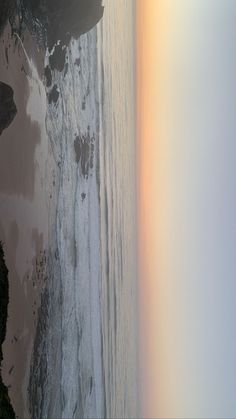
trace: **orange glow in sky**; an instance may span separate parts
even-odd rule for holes
[[[169,187],[170,179],[168,168],[170,164],[169,137],[167,130],[170,110],[168,106],[168,88],[167,83],[169,67],[169,32],[171,15],[169,11],[170,4],[168,0],[139,0],[137,6],[137,119],[139,191],[139,227],[140,293],[140,325],[141,347],[140,361],[141,365],[141,388],[143,408],[143,414],[147,417],[154,417],[162,412],[167,411],[165,407],[168,401],[168,392],[166,387],[171,375],[171,360],[168,360],[168,352],[165,347],[170,343],[168,325],[170,321],[168,308],[172,303],[166,291],[165,284],[165,274],[168,268],[168,253],[169,243],[166,237],[165,232],[168,227],[168,209],[170,205]]]
[[[157,133],[158,123],[156,119],[159,104],[158,99],[158,70],[158,57],[162,52],[156,48],[158,41],[158,34],[160,27],[158,23],[160,2],[153,0],[139,0],[137,8],[137,82],[138,86],[137,93],[137,129],[139,153],[138,167],[139,179],[139,215],[140,229],[139,233],[140,241],[140,297],[141,315],[140,324],[142,341],[140,360],[142,373],[141,378],[142,383],[141,394],[144,413],[151,415],[155,408],[154,404],[156,390],[158,386],[158,377],[156,353],[158,349],[155,345],[155,340],[151,336],[153,330],[154,334],[157,326],[156,318],[157,314],[156,296],[158,285],[153,270],[153,266],[157,245],[154,228],[153,217],[157,217],[156,194],[158,187],[156,172],[160,145],[157,141]]]

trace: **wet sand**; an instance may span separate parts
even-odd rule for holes
[[[0,80],[10,85],[14,91],[14,98],[18,111],[13,123],[0,135],[0,239],[3,243],[6,261],[9,272],[9,316],[7,324],[7,335],[3,347],[3,354],[4,358],[2,371],[5,384],[9,387],[9,394],[16,414],[21,418],[29,417],[27,398],[27,389],[29,380],[30,364],[37,320],[37,312],[40,302],[40,297],[45,281],[47,256],[50,240],[50,219],[56,200],[55,173],[56,167],[49,145],[45,127],[46,103],[46,97],[44,87],[40,80],[44,69],[43,54],[38,51],[36,44],[30,35],[25,35],[24,46],[33,63],[31,67],[20,42],[10,36],[10,28],[7,27],[0,41]],[[34,64],[36,64],[40,77],[38,77]]]

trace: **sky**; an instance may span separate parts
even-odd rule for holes
[[[137,0],[137,116],[138,162],[139,238],[140,345],[140,391],[143,417],[156,418],[236,418],[236,263],[236,114],[236,2],[232,0]]]

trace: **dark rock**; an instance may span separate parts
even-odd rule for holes
[[[66,48],[60,44],[55,46],[53,54],[49,56],[49,63],[52,71],[53,70],[58,70],[59,72],[63,71],[65,63],[66,52]]]
[[[103,11],[102,0],[22,0],[22,8],[28,12],[24,14],[30,13],[34,21],[38,21],[45,30],[47,46],[51,52],[55,46],[55,49],[50,58],[50,65],[52,69],[63,70],[65,63],[65,54],[64,47],[69,45],[70,40],[73,38],[78,39],[80,35],[87,32],[93,28],[103,16]]]
[[[17,112],[17,110],[13,97],[14,93],[12,88],[8,85],[2,82],[0,82],[0,136],[2,132],[2,131],[8,127],[10,125],[14,118]]]
[[[55,48],[50,58],[50,65],[52,69],[57,69],[59,72],[63,70],[65,63],[65,51],[64,47],[68,46],[71,39],[72,38],[78,39],[80,35],[87,32],[95,26],[103,16],[103,11],[102,0],[22,0],[21,5],[21,13],[26,19],[26,25],[31,26],[30,30],[37,31],[37,22],[40,22],[40,25],[43,29],[40,35],[41,38],[46,38],[47,46],[51,52],[55,46]],[[27,16],[31,15],[33,24],[30,21]]]
[[[49,66],[46,66],[44,71],[46,82],[46,86],[49,87],[51,86],[52,82],[52,75],[51,70]]]
[[[103,15],[103,11],[102,0],[23,0],[23,2],[32,12],[33,16],[46,26],[49,48],[52,49],[55,44],[60,40],[62,45],[68,45],[71,37],[78,39],[79,36],[84,33],[89,31],[92,27],[96,25]]]
[[[55,84],[51,90],[49,94],[48,98],[50,105],[53,102],[55,104],[57,103],[59,96],[59,91],[57,89],[57,85]]]
[[[81,58],[76,58],[75,62],[75,66],[76,64],[79,68],[80,66],[81,60],[79,59]]]
[[[8,313],[9,292],[8,271],[5,263],[4,254],[2,246],[2,243],[0,243],[0,365],[3,359],[2,352],[2,345],[5,339],[6,333],[6,325]],[[15,418],[15,414],[11,405],[10,399],[8,393],[8,387],[5,386],[2,380],[1,371],[0,369],[0,418],[6,418],[11,419]]]
[[[8,21],[13,19],[16,9],[16,0],[0,0],[0,35],[1,35],[4,29],[4,28]]]
[[[80,165],[80,169],[82,174],[84,178],[88,178],[89,172],[93,169],[94,161],[94,137],[90,137],[90,133],[88,131],[87,134],[75,137],[74,143],[75,157],[76,163]]]
[[[0,0],[0,36],[8,20],[11,24],[12,32],[18,32],[22,38],[22,33],[26,28],[37,36],[39,43],[48,47],[50,52],[55,48],[50,58],[50,67],[59,71],[63,71],[65,63],[65,47],[68,46],[71,39],[78,39],[80,35],[89,31],[97,24],[102,17],[104,8],[102,5],[102,0]]]

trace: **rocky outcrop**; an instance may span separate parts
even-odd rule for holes
[[[40,41],[46,44],[51,52],[50,63],[51,70],[64,71],[66,50],[65,49],[69,44],[71,38],[78,39],[80,35],[87,32],[95,26],[103,16],[103,11],[102,0],[9,0],[0,0],[0,36],[8,20],[10,21],[12,29],[12,33],[17,32],[22,36],[26,27],[37,36]]]
[[[16,0],[0,0],[0,36],[7,22],[8,21],[13,19],[16,11]]]
[[[0,82],[0,136],[2,132],[2,131],[8,127],[10,125],[14,118],[17,112],[17,110],[13,97],[14,93],[12,88],[8,85],[2,82]]]
[[[46,40],[47,46],[52,53],[50,60],[50,66],[52,70],[56,69],[59,71],[63,71],[65,63],[65,49],[69,44],[71,38],[78,39],[80,35],[87,32],[95,26],[102,17],[104,8],[102,5],[102,0],[22,0],[23,9],[22,11],[22,15],[30,13],[32,17],[32,22],[40,22]]]
[[[75,159],[77,164],[79,164],[81,173],[83,177],[87,179],[89,175],[91,169],[93,169],[94,161],[94,143],[95,139],[94,136],[90,136],[89,130],[86,135],[77,136],[74,141]]]
[[[92,27],[96,25],[103,15],[103,11],[102,0],[23,0],[23,3],[28,10],[31,10],[33,17],[38,19],[46,29],[49,48],[50,50],[60,40],[62,45],[67,45],[72,37],[76,39],[82,34],[89,31]]]
[[[5,263],[3,250],[1,242],[0,245],[0,364],[3,358],[2,353],[2,345],[5,339],[6,333],[7,312],[9,299],[8,271]],[[1,375],[1,369],[0,372],[0,418],[7,419],[11,419],[15,418],[15,415],[9,399],[7,387],[3,383]]]
[[[0,0],[0,36],[8,20],[11,22],[12,32],[18,32],[21,36],[26,27],[35,34],[36,34],[41,41],[45,42],[47,46],[52,53],[51,58],[51,63],[52,69],[56,69],[61,72],[64,68],[65,60],[65,47],[69,45],[71,38],[78,39],[80,35],[89,31],[97,24],[102,17],[104,8],[102,5],[102,0]]]

